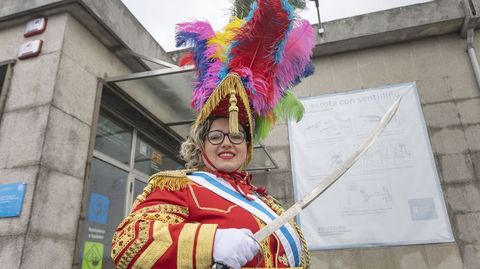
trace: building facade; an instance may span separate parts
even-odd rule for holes
[[[182,167],[177,151],[193,115],[188,109],[189,86],[192,81],[192,70],[176,69],[172,60],[143,28],[120,1],[66,0],[19,1],[3,0],[0,11],[0,184],[25,183],[27,187],[21,213],[18,217],[0,218],[0,263],[3,268],[101,268],[113,268],[108,256],[113,229],[127,213],[134,198],[147,182],[148,176],[156,171]],[[317,71],[294,90],[298,97],[306,97],[408,82],[416,82],[455,240],[451,243],[317,251],[312,252],[312,268],[478,268],[480,261],[480,92],[466,48],[480,46],[479,34],[476,30],[479,1],[436,0],[430,2],[324,23],[325,34],[318,36],[314,61]],[[288,206],[294,203],[287,123],[280,123],[264,143],[274,161],[276,169],[255,172],[256,184],[266,186],[270,193]],[[20,45],[33,40],[43,40],[43,46],[39,55],[21,60],[18,56]],[[47,18],[47,25],[44,32],[28,37],[24,36],[27,22],[37,18]],[[146,57],[140,58],[135,53],[162,60],[155,65]],[[468,29],[471,39],[465,39]]]

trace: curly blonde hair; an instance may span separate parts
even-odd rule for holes
[[[187,138],[181,145],[180,153],[180,157],[186,162],[185,166],[187,169],[198,168],[205,166],[203,162],[202,156],[202,150],[204,147],[204,140],[210,128],[213,121],[212,119],[207,119],[204,123],[200,125],[196,128],[192,127],[190,131],[190,134]]]

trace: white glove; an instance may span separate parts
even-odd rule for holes
[[[251,236],[253,236],[252,232],[247,229],[236,229],[233,228],[229,229],[217,229],[214,242],[213,258],[215,263],[220,263],[228,266],[234,269],[239,269],[254,257],[259,252],[259,247],[256,241]]]

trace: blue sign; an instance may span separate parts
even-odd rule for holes
[[[20,216],[23,205],[26,187],[26,183],[16,183],[12,184],[0,184],[0,217],[4,218],[7,217],[13,217]]]
[[[91,192],[90,197],[88,213],[88,221],[93,222],[104,224],[108,223],[107,222],[108,213],[109,205],[109,198],[106,196],[93,192]]]

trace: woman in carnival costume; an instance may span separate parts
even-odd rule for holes
[[[177,46],[191,45],[193,50],[181,60],[181,64],[195,64],[198,70],[198,76],[192,99],[192,107],[199,113],[188,138],[182,145],[180,154],[186,162],[187,170],[165,171],[153,175],[143,192],[135,201],[131,212],[116,229],[112,244],[112,259],[118,268],[211,268],[214,263],[223,264],[231,268],[309,268],[309,256],[303,236],[297,225],[292,221],[261,242],[256,242],[251,236],[283,212],[282,206],[262,188],[251,185],[252,176],[243,170],[252,158],[254,143],[266,137],[277,119],[291,119],[300,120],[303,114],[303,106],[289,90],[303,78],[313,73],[313,68],[310,60],[315,39],[315,32],[306,20],[296,21],[293,9],[286,0],[259,0],[252,5],[250,14],[244,19],[233,18],[222,32],[215,33],[207,22],[196,21],[177,25]]]

